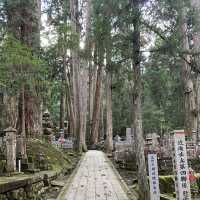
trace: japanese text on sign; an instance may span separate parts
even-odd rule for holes
[[[191,200],[190,185],[189,178],[189,174],[187,158],[186,146],[185,137],[184,131],[176,131],[178,132],[174,132],[174,160],[175,167],[176,183],[176,187],[177,199],[180,200]]]
[[[157,154],[148,154],[148,162],[149,174],[150,190],[151,196],[151,200],[160,200],[160,195],[159,182],[158,171],[157,158]]]

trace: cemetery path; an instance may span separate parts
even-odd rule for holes
[[[84,156],[78,168],[75,173],[71,178],[70,182],[64,187],[59,196],[57,200],[127,200],[129,199],[124,187],[120,179],[108,160],[106,156],[103,152],[92,150],[94,151],[88,151]]]

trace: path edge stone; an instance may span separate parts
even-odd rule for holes
[[[136,192],[131,191],[130,189],[125,182],[117,170],[112,162],[108,157],[105,152],[104,154],[105,158],[108,163],[113,170],[116,176],[119,181],[121,186],[122,186],[122,188],[126,193],[128,196],[130,200],[139,200],[137,196]]]
[[[64,196],[70,185],[73,179],[77,173],[78,170],[82,162],[85,155],[85,154],[84,152],[81,156],[81,157],[77,165],[70,176],[69,177],[65,185],[62,189],[57,198],[55,199],[58,200],[66,200],[68,199],[64,199]]]

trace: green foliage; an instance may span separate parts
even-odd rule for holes
[[[1,86],[5,88],[11,93],[13,92],[17,92],[20,86],[21,82],[23,82],[28,85],[32,85],[34,81],[42,81],[43,79],[43,75],[45,72],[45,66],[44,62],[36,56],[35,56],[30,48],[25,45],[24,46],[21,42],[10,35],[5,35],[4,39],[0,47],[0,82]]]
[[[149,98],[149,101],[145,101],[143,107],[143,124],[144,132],[149,133],[150,131],[150,133],[154,132],[158,132],[162,131],[165,122],[163,110],[158,108]],[[167,128],[169,127],[164,127]]]
[[[159,52],[154,52],[150,57],[148,63],[144,66],[146,66],[145,71],[143,77],[144,82],[143,103],[143,114],[144,128],[145,132],[152,132],[152,131],[160,133],[167,132],[176,129],[184,127],[183,96],[183,92],[181,79],[180,74],[181,66],[179,61],[176,57],[172,57],[171,54],[162,54]]]
[[[131,122],[131,97],[128,88],[128,82],[121,83],[123,82],[118,80],[119,82],[113,87],[116,87],[112,90],[113,94],[112,93],[113,97],[113,126],[114,134],[123,134],[126,127],[130,127],[132,123]]]
[[[74,33],[69,25],[65,24],[60,24],[56,27],[57,29],[57,31],[58,37],[56,45],[57,51],[59,55],[63,55],[63,54],[64,51],[65,53],[68,50],[72,49],[76,49],[79,48],[79,38],[78,34]],[[61,50],[62,52],[59,52],[60,48]]]
[[[52,113],[52,117],[54,122],[59,122],[60,102],[60,92],[61,84],[63,84],[62,79],[63,78],[64,58],[66,59],[66,62],[69,62],[69,57],[66,53],[71,49],[75,49],[79,48],[79,36],[75,33],[72,31],[71,26],[68,25],[63,23],[58,23],[56,27],[55,26],[57,34],[56,43],[45,50],[43,54],[43,58],[46,62],[48,65],[48,69],[46,75],[47,84],[45,88],[44,106]],[[66,91],[67,89],[67,85],[65,85],[66,87]],[[64,84],[67,84],[66,81]]]
[[[172,194],[175,192],[174,183],[173,177],[171,176],[160,176],[159,179],[160,183],[160,187],[161,193]]]
[[[30,19],[23,19],[22,14],[12,11],[18,11],[17,7],[27,10],[34,9],[33,1],[29,0],[3,0],[0,4],[0,87],[13,94],[17,94],[22,81],[31,87],[36,84],[40,87],[40,91],[44,99],[44,106],[48,108],[53,115],[54,121],[57,121],[59,117],[59,108],[60,88],[62,83],[63,63],[64,56],[68,55],[66,59],[70,65],[70,58],[67,52],[71,49],[79,49],[81,35],[74,33],[70,25],[69,0],[57,1],[59,0],[44,0],[44,10],[47,12],[49,24],[54,26],[56,34],[55,38],[56,43],[42,52],[42,59],[35,55],[33,50],[5,32],[5,26],[7,21],[6,10],[13,12],[15,16],[14,20],[15,24],[14,29],[21,23],[30,23]],[[173,1],[165,0],[149,1],[142,10],[143,14],[141,21],[143,25],[142,30],[141,46],[144,47],[148,46],[146,35],[154,33],[159,36],[162,40],[156,38],[153,50],[146,62],[142,59],[144,71],[142,76],[143,82],[143,89],[142,110],[144,132],[156,132],[161,133],[166,132],[172,129],[183,128],[183,94],[180,73],[181,68],[180,64],[181,42],[179,27],[180,19],[181,0]],[[113,77],[112,94],[113,92],[113,121],[114,133],[120,133],[123,128],[130,127],[132,123],[132,80],[133,76],[131,67],[133,48],[133,30],[132,25],[135,14],[134,8],[130,6],[130,1],[126,0],[94,0],[93,3],[91,43],[94,44],[97,51],[101,50],[101,55],[106,49],[110,49],[112,59],[109,67]],[[188,8],[190,14],[188,18],[189,23],[196,24],[197,13]],[[96,52],[103,62],[104,56],[99,56],[99,52]],[[79,56],[86,56],[85,54],[81,55],[79,51]],[[80,30],[84,25],[80,24]],[[187,1],[185,5],[188,5],[189,0]],[[142,53],[142,58],[146,57]],[[149,18],[145,17],[147,13]]]

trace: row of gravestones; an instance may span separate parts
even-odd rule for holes
[[[28,159],[22,159],[22,156],[26,150],[26,148],[24,140],[22,137],[16,135],[16,130],[12,128],[9,128],[1,132],[0,139],[0,174],[2,174],[6,172],[8,173],[12,173],[17,171],[18,170],[19,172],[24,171],[29,171],[31,172],[35,170],[33,166],[33,160],[32,162],[28,156]],[[40,154],[37,161],[38,165],[37,167],[40,169],[45,170],[47,169],[45,160],[43,155],[41,154]]]

